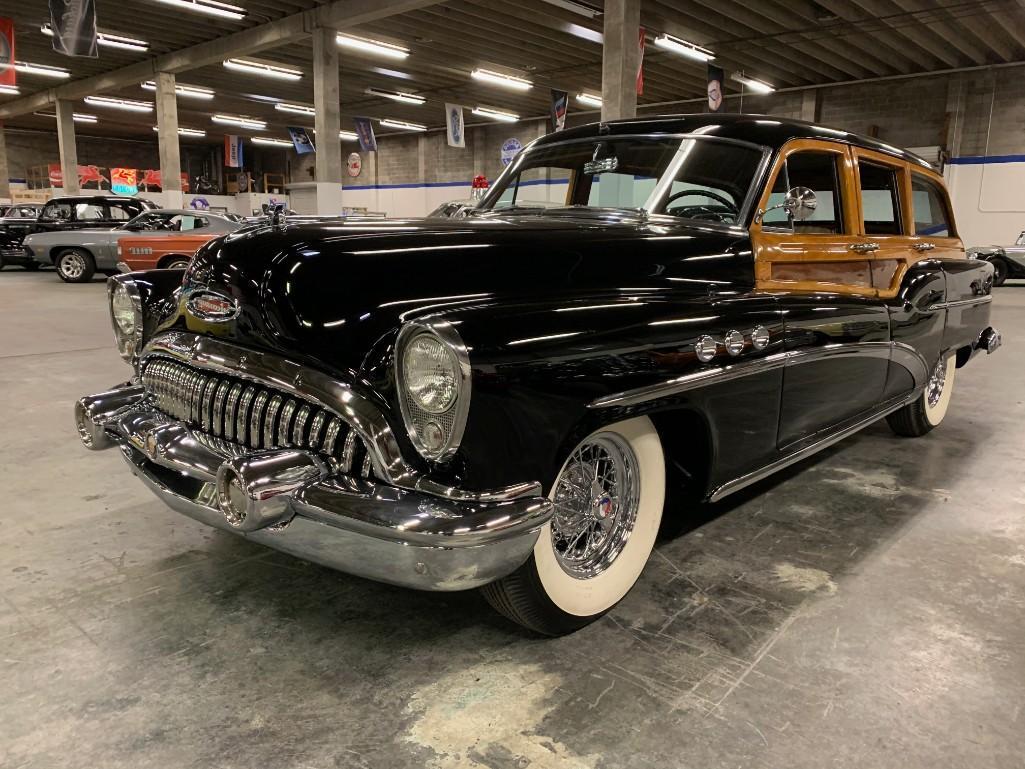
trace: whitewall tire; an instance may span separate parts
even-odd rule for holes
[[[550,492],[555,509],[552,520],[543,527],[530,559],[513,574],[481,589],[488,601],[505,616],[537,632],[555,636],[576,630],[600,617],[624,598],[637,581],[649,557],[659,530],[665,497],[665,459],[655,426],[647,417],[638,417],[607,426],[589,435],[569,454]]]
[[[892,430],[899,435],[909,437],[917,437],[925,434],[941,424],[948,410],[953,393],[956,370],[956,355],[951,353],[939,358],[932,370],[924,391],[914,402],[905,406],[888,416],[887,420]]]

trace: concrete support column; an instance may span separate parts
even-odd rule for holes
[[[606,0],[604,10],[604,37],[602,71],[602,121],[635,117],[637,104],[636,83],[639,59],[640,0]]]
[[[9,171],[4,124],[0,120],[0,199],[10,199]]]
[[[60,161],[63,177],[63,192],[67,195],[76,195],[80,193],[77,150],[73,113],[73,102],[59,98],[56,103],[57,127]]]
[[[810,122],[816,122],[818,119],[819,89],[809,89],[802,92],[802,101],[800,119]]]
[[[315,169],[317,189],[317,213],[322,215],[339,214],[342,207],[342,184],[343,176],[341,143],[339,139],[340,123],[339,57],[336,39],[337,33],[332,29],[318,28],[313,32],[313,60],[316,143]]]
[[[158,132],[158,144],[162,189],[164,193],[164,206],[171,208],[181,208],[184,203],[180,174],[181,170],[176,93],[176,76],[171,73],[161,72],[156,74],[156,112]]]
[[[945,114],[945,130],[942,138],[944,147],[950,157],[958,157],[961,153],[961,146],[965,120],[966,116],[964,108],[965,84],[962,75],[957,75],[949,79],[947,87],[947,100]]]

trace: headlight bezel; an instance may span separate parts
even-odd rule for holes
[[[123,360],[134,365],[137,360],[144,341],[144,318],[142,297],[135,280],[127,275],[117,275],[109,278],[107,283],[108,307],[115,343]],[[114,299],[120,290],[130,299],[134,314],[134,328],[132,333],[126,333],[121,329],[114,312]]]
[[[397,396],[404,425],[408,436],[414,447],[423,458],[433,462],[444,462],[451,458],[459,448],[465,428],[469,409],[471,393],[471,372],[468,351],[453,324],[440,319],[407,322],[401,329],[396,340],[393,366]],[[442,412],[432,413],[419,405],[408,387],[405,373],[406,353],[411,343],[425,334],[442,345],[453,363],[456,375],[456,395],[451,405]],[[432,421],[441,428],[444,440],[439,446],[431,446],[424,440],[424,431]]]

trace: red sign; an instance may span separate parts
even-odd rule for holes
[[[16,87],[16,72],[14,68],[15,56],[15,41],[13,20],[9,18],[0,18],[0,85]]]
[[[644,88],[643,63],[646,41],[645,32],[645,28],[641,27],[639,30],[639,40],[638,38],[639,52],[638,65],[636,83],[636,91],[637,95],[643,95]]]
[[[48,164],[48,175],[50,186],[56,188],[63,187],[63,178],[62,169],[60,165],[56,163]]]

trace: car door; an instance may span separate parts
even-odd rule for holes
[[[785,349],[791,354],[784,371],[777,445],[784,452],[876,406],[885,386],[889,355],[889,317],[872,283],[872,259],[861,246],[852,153],[847,145],[819,140],[796,140],[782,147],[760,203],[761,216],[752,227],[758,289],[777,291],[784,315]],[[813,216],[796,222],[781,208],[774,208],[794,186],[814,190],[818,205]]]

